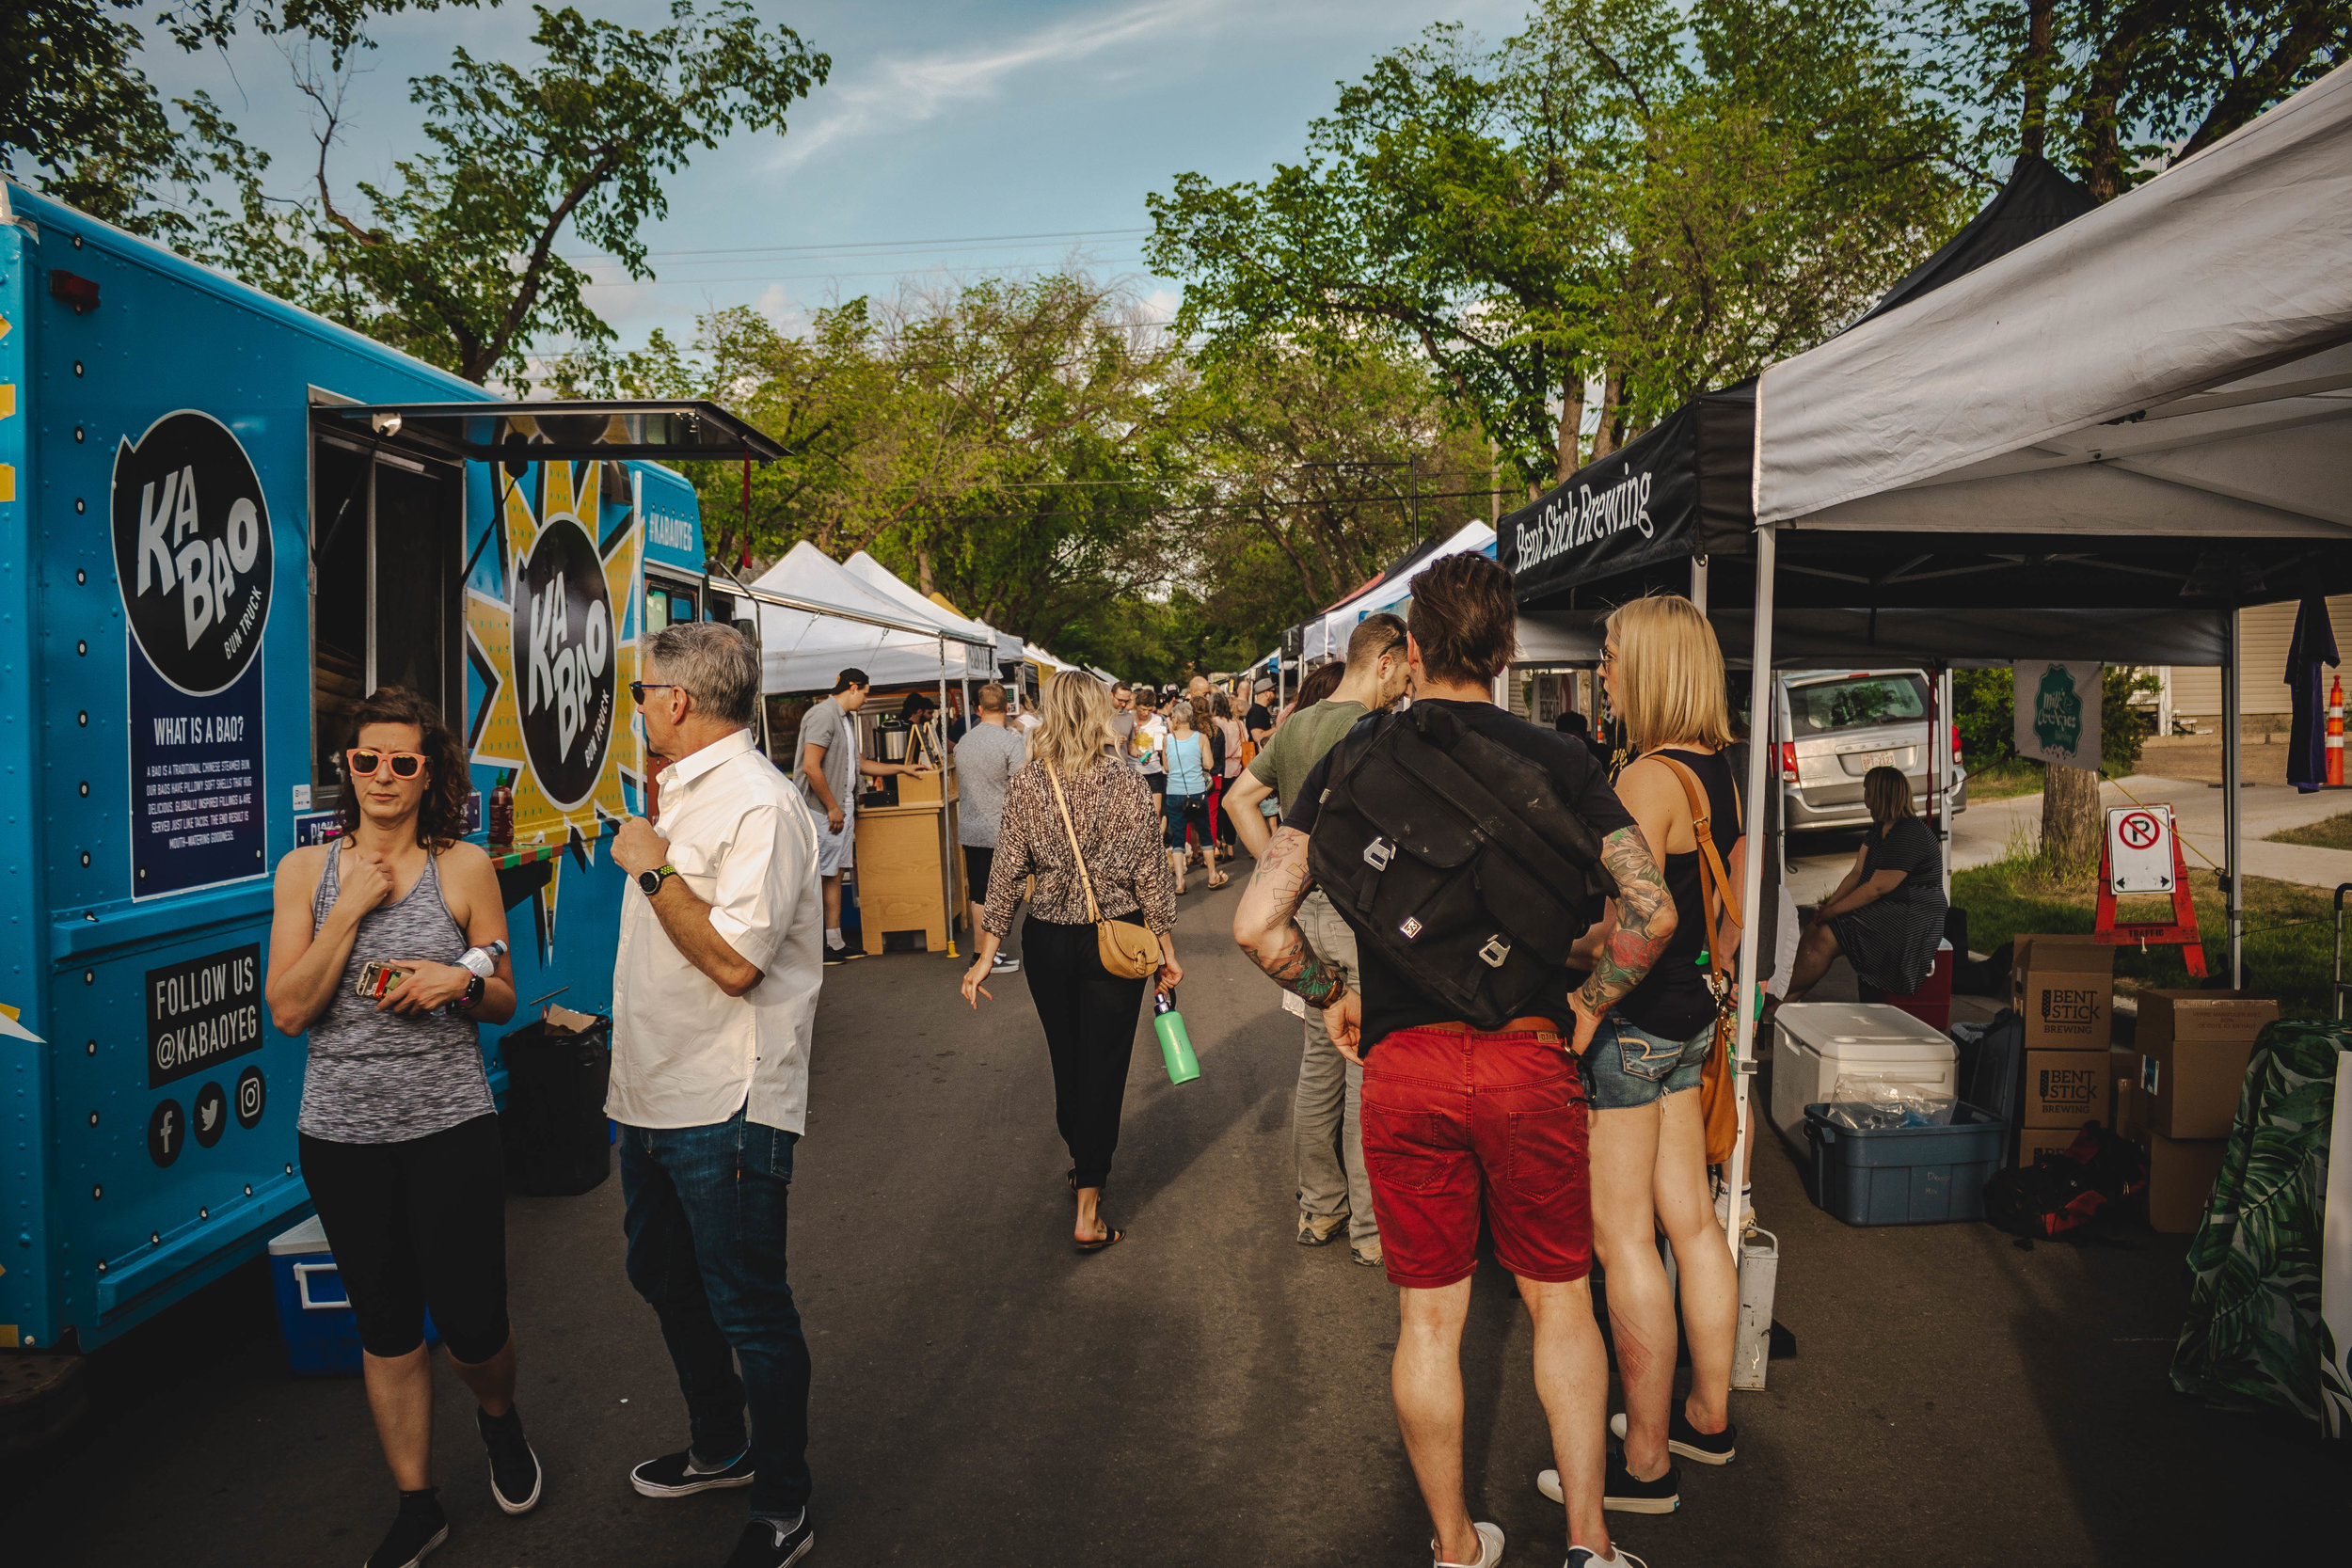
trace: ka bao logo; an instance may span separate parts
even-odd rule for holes
[[[2042,1017],[2043,1022],[2050,1024],[2089,1026],[2095,1022],[2098,993],[2096,990],[2046,987],[2042,993]]]
[[[512,583],[512,630],[519,718],[526,750],[540,784],[557,806],[573,807],[595,791],[612,743],[617,694],[612,603],[596,544],[576,515],[565,514],[546,518]]]
[[[2058,663],[2047,666],[2037,689],[2032,724],[2037,741],[2043,750],[2074,753],[2080,751],[2084,725],[2084,701],[2070,670]]]
[[[116,455],[111,492],[112,535],[119,586],[131,631],[153,669],[176,689],[192,695],[208,695],[229,687],[247,669],[259,648],[269,608],[273,554],[265,500],[256,470],[233,433],[208,414],[180,410],[156,420],[136,442],[121,440]]]

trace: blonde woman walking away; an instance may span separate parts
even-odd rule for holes
[[[1109,698],[1093,677],[1073,670],[1057,673],[1045,688],[1029,754],[1007,792],[977,956],[961,980],[962,996],[976,1008],[1005,937],[1024,879],[1035,875],[1035,894],[1022,931],[1025,974],[1052,1060],[1058,1127],[1073,1163],[1067,1178],[1077,1203],[1073,1238],[1079,1252],[1099,1252],[1124,1238],[1101,1216],[1100,1205],[1118,1139],[1120,1116],[1147,979],[1113,976],[1099,958],[1094,920],[1131,917],[1150,927],[1161,948],[1156,986],[1171,990],[1183,979],[1172,933],[1177,905],[1154,797],[1133,767],[1107,752],[1113,741]]]

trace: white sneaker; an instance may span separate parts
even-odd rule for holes
[[[1005,974],[1016,973],[1020,970],[1021,960],[1017,958],[1000,954],[993,960],[992,967],[992,974]]]
[[[1502,1560],[1505,1542],[1504,1533],[1499,1526],[1486,1522],[1475,1522],[1473,1528],[1480,1539],[1481,1552],[1475,1562],[1463,1564],[1449,1563],[1435,1558],[1436,1543],[1432,1542],[1433,1568],[1495,1568]]]
[[[1558,1470],[1549,1467],[1540,1470],[1536,1479],[1536,1486],[1541,1495],[1555,1504],[1565,1504],[1565,1498]]]
[[[1602,1558],[1589,1548],[1571,1545],[1563,1568],[1647,1568],[1645,1560],[1613,1544],[1613,1557]]]

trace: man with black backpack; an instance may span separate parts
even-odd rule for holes
[[[1363,1142],[1388,1274],[1401,1294],[1393,1384],[1401,1431],[1434,1526],[1437,1564],[1493,1568],[1504,1547],[1500,1528],[1470,1518],[1462,1484],[1463,1393],[1458,1355],[1482,1213],[1534,1319],[1535,1377],[1565,1496],[1569,1568],[1618,1563],[1602,1508],[1608,1365],[1590,1297],[1591,1229],[1586,1147],[1589,1109],[1576,1063],[1608,1009],[1645,975],[1674,932],[1675,909],[1656,861],[1588,751],[1493,706],[1491,683],[1515,651],[1511,574],[1480,555],[1440,560],[1415,578],[1406,647],[1415,701],[1407,711],[1360,721],[1308,775],[1260,862],[1235,917],[1235,938],[1265,973],[1321,1010],[1335,1047],[1363,1066]],[[1319,886],[1359,939],[1358,990],[1321,963],[1295,918],[1309,890]],[[1615,933],[1582,984],[1565,965],[1570,944],[1599,918],[1610,896],[1619,901]]]

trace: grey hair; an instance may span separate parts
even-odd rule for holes
[[[664,627],[650,639],[647,661],[690,692],[699,708],[719,722],[748,726],[753,723],[760,687],[760,659],[749,640],[732,627],[713,622],[680,622]]]
[[[1192,726],[1196,721],[1195,708],[1188,699],[1177,698],[1170,702],[1167,710],[1167,715],[1171,722],[1179,722]]]

